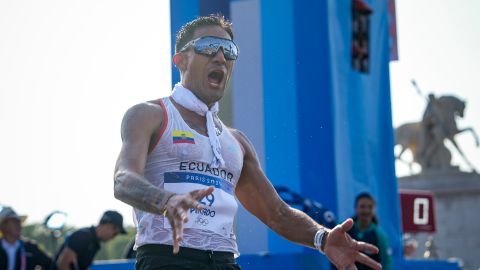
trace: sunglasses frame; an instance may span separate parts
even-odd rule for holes
[[[195,52],[195,53],[205,55],[211,57],[217,54],[221,46],[223,49],[222,51],[224,56],[226,60],[236,60],[238,57],[239,53],[239,49],[237,45],[235,44],[233,40],[218,37],[212,36],[203,36],[190,41],[184,45],[180,51],[178,52],[183,52],[187,50],[191,47],[193,47]],[[196,46],[197,42],[202,40],[205,39],[212,39],[219,42],[215,43],[210,43],[210,47],[216,47],[215,51],[209,52],[207,52],[203,51]],[[227,42],[230,46],[230,48],[234,48],[236,50],[236,54],[226,52],[225,48],[222,44],[226,45]],[[228,50],[231,51],[233,50]]]

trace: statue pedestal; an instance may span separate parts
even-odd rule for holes
[[[399,178],[399,189],[423,190],[432,192],[434,194],[436,223],[437,232],[433,234],[434,240],[438,250],[439,258],[444,259],[455,257],[462,259],[466,269],[480,269],[480,175],[475,173],[469,173],[452,171],[450,172],[431,172]],[[420,233],[413,236],[418,242],[418,247],[412,258],[422,258],[425,251],[424,244],[430,234],[424,233]]]

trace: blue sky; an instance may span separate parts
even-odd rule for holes
[[[52,210],[62,210],[69,214],[69,225],[84,226],[95,224],[105,209],[117,209],[126,217],[127,223],[132,224],[130,207],[114,199],[112,193],[114,164],[120,148],[120,122],[124,112],[134,104],[166,95],[170,89],[169,1],[146,0],[142,1],[112,0],[56,1],[17,0],[13,1],[0,1],[0,121],[3,130],[0,142],[0,161],[2,165],[0,204],[12,205],[19,213],[29,215],[29,221],[40,221]],[[439,94],[454,94],[469,101],[465,119],[460,121],[460,126],[473,126],[480,131],[480,102],[478,91],[480,72],[480,42],[479,19],[474,12],[480,10],[480,0],[417,0],[413,1],[397,1],[397,20],[400,61],[391,64],[392,103],[394,126],[410,121],[418,121],[425,106],[423,99],[417,95],[409,82],[414,77],[424,91]],[[480,153],[469,134],[458,136],[459,142],[472,162],[480,169]],[[406,167],[398,163],[397,170],[400,175],[409,173]],[[462,161],[455,157],[455,162],[464,167]]]

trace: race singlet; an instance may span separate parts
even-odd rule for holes
[[[209,186],[215,187],[214,192],[198,201],[205,206],[201,211],[193,208],[188,210],[189,221],[184,224],[184,228],[193,228],[213,231],[218,234],[228,237],[233,237],[233,222],[238,206],[234,196],[234,185],[227,180],[204,174],[188,172],[166,172],[164,175],[164,189],[168,191],[183,194],[199,189],[204,189]],[[171,224],[165,218],[164,228],[171,228]]]

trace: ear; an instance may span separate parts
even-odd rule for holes
[[[180,53],[176,53],[173,57],[173,62],[176,67],[181,71],[185,70],[186,64],[186,56],[184,54]]]

